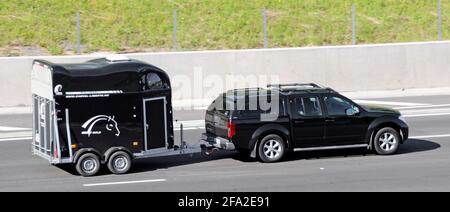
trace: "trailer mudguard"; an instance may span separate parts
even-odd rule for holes
[[[75,164],[82,155],[86,153],[93,153],[97,155],[101,160],[102,158],[102,157],[101,153],[96,150],[97,149],[91,148],[82,148],[84,149],[80,149],[75,152],[73,157],[73,161],[71,161]],[[102,159],[101,161],[103,161]]]
[[[134,158],[132,152],[128,149],[124,147],[112,147],[110,148],[105,152],[103,156],[104,156],[104,162],[107,162],[112,154],[118,151],[123,151],[129,154],[132,159]]]

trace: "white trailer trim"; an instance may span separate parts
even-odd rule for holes
[[[52,75],[51,68],[48,66],[44,64],[38,62],[34,62],[33,65],[31,75],[31,91],[32,93],[45,98],[49,100],[54,100],[53,93],[52,79]]]
[[[71,138],[70,126],[69,115],[69,109],[66,108],[65,111],[66,126],[66,130],[68,143],[69,155],[70,161],[74,161],[73,160],[72,143]]]

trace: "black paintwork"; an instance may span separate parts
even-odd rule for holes
[[[298,90],[284,91],[277,89],[272,89],[271,92],[278,92],[281,110],[276,120],[272,121],[261,121],[258,116],[260,113],[246,109],[216,110],[214,108],[217,98],[208,109],[205,116],[206,134],[211,137],[219,137],[227,139],[234,144],[236,148],[252,150],[259,139],[268,134],[274,133],[280,135],[287,143],[288,149],[331,146],[359,144],[371,144],[372,133],[381,128],[388,126],[398,130],[402,137],[402,143],[408,138],[408,125],[399,118],[401,114],[395,110],[378,106],[359,105],[329,88],[316,88],[312,89],[302,89]],[[303,117],[297,116],[293,111],[293,99],[303,97],[319,97],[323,114],[315,117]],[[359,109],[359,113],[353,115],[329,116],[324,100],[326,96],[337,97],[341,98],[351,103]],[[235,101],[240,98],[248,101],[258,97],[258,94],[246,92],[241,92],[237,95],[229,95],[236,94],[236,90],[233,90],[234,93],[229,92],[221,94],[218,99],[226,99],[231,102]],[[227,137],[227,122],[231,120],[236,125],[236,133],[231,139]]]
[[[167,74],[162,70],[154,66],[135,60],[112,62],[105,59],[97,59],[78,64],[57,64],[41,60],[35,60],[51,67],[52,73],[53,87],[60,85],[62,89],[60,94],[54,93],[58,123],[57,121],[61,150],[61,157],[69,157],[69,150],[67,134],[65,109],[69,110],[69,127],[72,143],[77,146],[72,150],[75,157],[85,151],[92,151],[98,154],[105,160],[111,148],[121,148],[127,152],[134,153],[145,151],[144,99],[160,97],[166,97],[166,126],[156,126],[151,128],[152,132],[148,134],[149,141],[148,149],[160,147],[173,148],[173,136],[171,94],[170,80]],[[149,73],[156,73],[167,86],[159,89],[149,89],[145,87],[145,76]],[[91,128],[93,132],[101,132],[101,134],[82,134],[86,129],[81,126],[91,118],[100,115],[104,115],[111,118],[103,118]],[[161,105],[154,105],[147,103],[147,119],[151,121],[154,114],[158,115],[157,119],[163,117]],[[165,135],[164,128],[167,128],[167,145],[161,145],[161,136]],[[109,93],[100,95],[92,95],[93,91],[114,91]],[[69,92],[86,92],[91,93],[86,95],[77,95]],[[153,146],[151,138],[158,140]],[[132,145],[135,141],[139,145]],[[114,122],[109,119],[113,118]]]

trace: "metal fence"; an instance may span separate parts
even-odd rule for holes
[[[263,42],[263,48],[269,48],[269,33],[268,24],[267,11],[264,7],[261,11],[261,16],[263,36],[262,38]],[[351,8],[351,24],[352,36],[351,34],[352,41],[352,45],[357,45],[358,41],[357,28],[357,8],[354,3]],[[441,41],[443,39],[442,30],[442,0],[436,0],[437,10],[437,40]],[[76,12],[76,52],[80,55],[82,51],[81,40],[81,34],[80,27],[81,23],[80,12]],[[177,27],[178,23],[177,14],[177,10],[173,10],[172,16],[173,20],[173,30],[172,34],[173,50],[176,51],[180,49],[177,38]]]

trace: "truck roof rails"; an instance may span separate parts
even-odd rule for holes
[[[305,89],[318,88],[325,88],[315,83],[291,83],[289,84],[269,84],[268,83],[267,88],[277,88],[281,90],[284,90],[283,87],[286,89],[288,87],[293,88],[291,89],[307,88]]]
[[[250,95],[258,95],[263,91],[269,91],[270,93],[270,90],[264,88],[258,87],[254,87],[250,88],[244,88],[232,89],[225,92],[226,95],[231,95],[227,97],[244,97]]]
[[[282,92],[287,92],[302,91],[309,92],[313,90],[322,89],[330,92],[337,93],[336,91],[330,88],[321,86],[321,85],[314,83],[291,83],[289,84],[269,84],[268,83],[267,88],[274,88],[278,89]]]

